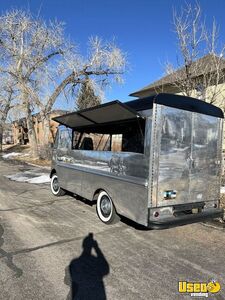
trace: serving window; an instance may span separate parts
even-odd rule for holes
[[[119,152],[125,152],[144,153],[144,146],[145,124],[145,119],[137,119],[127,122],[106,125],[101,125],[84,128],[81,130],[73,130],[73,139],[72,148],[78,150],[108,151]]]

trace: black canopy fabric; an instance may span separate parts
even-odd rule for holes
[[[77,113],[71,113],[69,114],[68,114],[53,118],[53,120],[57,121],[59,123],[68,127],[74,128],[77,127],[81,127],[91,125],[93,124],[93,122],[83,117]]]
[[[114,123],[112,122],[121,121],[132,120],[141,117],[143,117],[136,111],[117,100],[112,102],[90,108],[53,118],[53,120],[61,124],[71,128],[79,128],[93,125]]]

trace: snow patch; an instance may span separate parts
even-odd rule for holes
[[[220,190],[220,193],[224,194],[225,192],[225,186],[222,186]]]
[[[29,181],[27,182],[35,184],[47,183],[51,181],[49,175],[45,174],[43,175],[29,179]]]
[[[21,154],[22,153],[13,152],[11,153],[10,153],[2,155],[3,158],[8,158],[16,156],[20,156]]]
[[[17,156],[23,156],[21,157],[29,156],[29,154],[27,153],[25,154],[16,152],[12,152],[12,153],[3,154],[2,157],[5,158],[9,158]]]
[[[48,174],[42,173],[33,173],[29,171],[25,171],[27,172],[16,173],[16,174],[5,176],[9,179],[13,181],[21,182],[25,182],[35,184],[39,184],[46,183],[50,182],[50,178]]]

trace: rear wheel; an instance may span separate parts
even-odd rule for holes
[[[96,209],[97,213],[98,216],[101,221],[106,224],[111,224],[115,223],[119,221],[119,217],[116,212],[115,208],[111,199],[105,191],[101,191],[98,196],[97,201]]]
[[[58,177],[56,173],[52,175],[51,182],[51,190],[53,194],[53,195],[58,196],[62,196],[66,194],[66,193],[59,185]]]

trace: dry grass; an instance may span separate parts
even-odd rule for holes
[[[4,151],[5,151],[11,148],[11,147],[15,147],[13,146],[15,145],[9,144],[5,145],[2,145],[3,152]]]
[[[40,166],[45,167],[49,167],[51,166],[51,162],[50,160],[42,159],[33,159],[29,157],[19,157],[16,159],[24,162],[29,163],[30,163]]]
[[[49,167],[51,166],[51,162],[50,160],[42,159],[33,159],[33,158],[29,156],[30,152],[30,150],[29,145],[22,145],[16,144],[18,145],[8,145],[10,146],[4,148],[4,154],[14,153],[13,152],[19,153],[22,155],[15,156],[11,159],[27,163],[31,163],[40,166],[45,167]]]
[[[21,153],[26,154],[24,153],[29,153],[29,146],[27,145],[21,145],[17,144],[15,145],[4,145],[3,148],[3,152],[6,154],[14,152]]]

